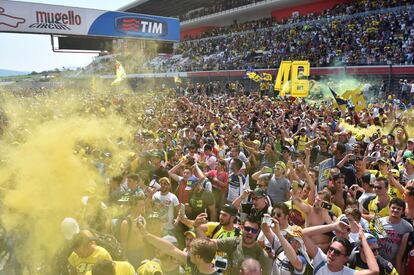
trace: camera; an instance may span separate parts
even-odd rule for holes
[[[228,264],[228,260],[226,258],[218,256],[216,256],[214,264],[214,267],[217,269],[218,273],[223,273],[226,269]]]

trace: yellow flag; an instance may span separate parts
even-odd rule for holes
[[[116,79],[110,84],[113,85],[117,85],[121,83],[127,76],[125,71],[122,65],[119,61],[116,60],[115,69],[116,67]]]
[[[182,83],[182,81],[180,77],[176,76],[175,78],[174,76],[174,81],[176,84],[181,83]]]
[[[366,108],[367,106],[365,97],[362,92],[362,90],[363,86],[361,85],[355,89],[346,91],[342,96],[344,99],[351,100],[353,105],[355,106],[355,111],[358,112]]]
[[[263,73],[262,76],[263,76],[263,80],[266,81],[271,82],[272,80],[272,75],[268,73]]]

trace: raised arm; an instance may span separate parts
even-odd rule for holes
[[[341,232],[350,228],[347,224],[338,220],[334,223],[323,225],[321,225],[313,226],[302,229],[302,234],[305,236],[311,236],[318,235],[336,230]]]
[[[147,241],[152,245],[164,253],[174,258],[178,261],[180,265],[185,265],[187,261],[187,256],[188,256],[187,252],[185,252],[179,249],[171,243],[167,241],[148,232],[142,222],[138,222],[138,228],[139,226],[141,232]]]
[[[252,179],[256,181],[257,181],[262,174],[266,174],[263,172],[269,169],[269,167],[265,166],[263,166],[260,170],[256,172],[252,175]]]
[[[181,161],[176,165],[168,171],[169,176],[173,179],[178,182],[180,180],[180,176],[177,173],[177,172],[185,163],[185,161],[183,160]]]
[[[367,263],[368,267],[368,269],[364,270],[360,270],[355,272],[355,275],[375,275],[379,274],[379,268],[376,257],[375,256],[368,243],[363,230],[361,226],[359,226],[359,237],[361,241],[362,248],[366,256]]]
[[[249,196],[249,195],[252,191],[249,189],[245,189],[247,190],[244,190],[240,196],[233,201],[233,203],[232,203],[235,208],[240,209],[241,202]]]
[[[290,262],[296,270],[302,270],[303,268],[303,264],[296,253],[294,249],[291,245],[281,233],[278,220],[276,219],[272,219],[274,224],[275,232],[276,235],[280,242],[282,246],[286,256],[289,260]]]

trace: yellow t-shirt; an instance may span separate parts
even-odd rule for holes
[[[219,222],[209,222],[205,225],[207,226],[206,236],[213,239],[223,239],[236,236],[236,229],[235,227],[232,231],[228,231],[223,228],[223,226],[221,226],[221,228],[215,232],[213,231],[220,225]],[[237,230],[239,231],[239,235],[241,233],[238,228]],[[214,232],[214,235],[212,235],[213,233]]]
[[[295,204],[293,204],[293,209],[297,210],[301,215],[304,220],[306,220],[307,215],[306,214],[306,213],[301,210],[300,207],[299,207]],[[283,202],[289,207],[287,208],[292,209],[292,200],[287,200],[289,201]],[[302,202],[308,205],[309,205],[308,200],[307,202],[307,198],[306,200],[302,200]]]
[[[390,198],[394,198],[395,197],[403,199],[403,195],[396,187],[392,186],[389,183],[387,193]],[[378,170],[367,170],[376,177],[382,177],[387,178],[387,176],[383,174]]]
[[[297,146],[297,151],[303,151],[305,150],[305,146],[308,141],[308,137],[306,135],[304,136],[297,136],[294,138],[295,142],[295,143]]]
[[[125,261],[114,261],[115,265],[115,275],[134,275],[136,274],[134,268],[129,262]],[[86,275],[92,275],[92,273],[93,272],[89,271],[84,274]]]
[[[342,211],[340,207],[339,207],[334,204],[332,204],[331,212],[337,217],[340,217],[342,215]]]
[[[374,214],[377,212],[380,217],[385,217],[389,215],[389,207],[388,205],[380,210],[379,212],[378,209],[377,205],[378,201],[378,197],[376,197],[370,201],[368,205],[368,208],[369,214]]]
[[[95,250],[91,255],[86,258],[81,258],[74,252],[68,257],[68,261],[75,269],[76,267],[77,273],[79,275],[83,275],[88,271],[90,271],[92,267],[99,259],[103,259],[112,260],[111,256],[107,250],[102,247],[98,246],[96,246]]]

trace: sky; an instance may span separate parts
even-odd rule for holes
[[[90,63],[96,54],[66,53],[54,53],[52,50],[50,35],[13,34],[0,32],[0,69],[23,71],[35,71],[39,72],[45,70],[66,67],[79,67],[84,66]],[[104,10],[116,10],[125,5],[134,1],[132,0],[44,0],[30,1],[24,1],[48,4],[61,5]]]

